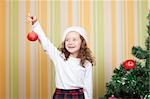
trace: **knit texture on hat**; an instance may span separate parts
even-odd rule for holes
[[[72,27],[68,27],[67,30],[66,28],[63,35],[63,39],[62,40],[64,41],[66,37],[66,35],[70,32],[78,32],[85,40],[87,44],[88,42],[88,40],[87,33],[84,28],[77,26],[70,26]]]

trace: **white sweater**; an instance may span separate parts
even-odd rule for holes
[[[55,67],[55,76],[56,88],[65,89],[75,89],[81,87],[79,88],[84,88],[84,91],[85,99],[93,99],[92,93],[93,95],[92,72],[92,66],[90,62],[88,61],[85,62],[85,68],[83,68],[80,64],[80,60],[79,58],[69,57],[67,61],[64,60],[64,56],[50,41],[46,38],[45,34],[42,29],[39,23],[40,22],[36,22],[33,26],[33,31],[37,33],[42,45],[43,49],[46,51],[47,55],[51,58],[54,63]]]

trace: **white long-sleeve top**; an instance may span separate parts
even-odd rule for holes
[[[70,89],[83,88],[84,90],[85,99],[93,99],[93,95],[92,72],[92,64],[88,61],[85,62],[85,68],[80,65],[80,60],[79,58],[69,57],[68,60],[64,60],[64,55],[50,42],[51,41],[46,38],[45,34],[38,21],[33,25],[33,31],[37,33],[40,40],[43,48],[46,52],[47,54],[53,62],[55,67],[55,78],[56,88],[65,89]]]

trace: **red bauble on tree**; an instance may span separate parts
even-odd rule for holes
[[[134,60],[128,59],[130,60],[126,60],[123,64],[123,66],[125,70],[129,70],[132,69],[136,67],[135,62]]]
[[[29,33],[28,32],[27,39],[30,41],[36,41],[38,39],[38,35],[33,31]]]

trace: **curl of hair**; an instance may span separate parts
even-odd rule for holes
[[[80,64],[81,66],[85,67],[84,64],[86,60],[90,62],[92,65],[92,66],[95,65],[95,57],[93,56],[91,51],[88,47],[86,43],[86,42],[82,36],[80,36],[80,37],[82,41],[80,48],[79,53],[77,57],[78,58],[80,58],[81,59]],[[64,52],[65,58],[66,61],[68,59],[70,54],[65,47],[65,41],[63,42],[62,43],[59,47],[58,50],[60,50],[63,54]]]

